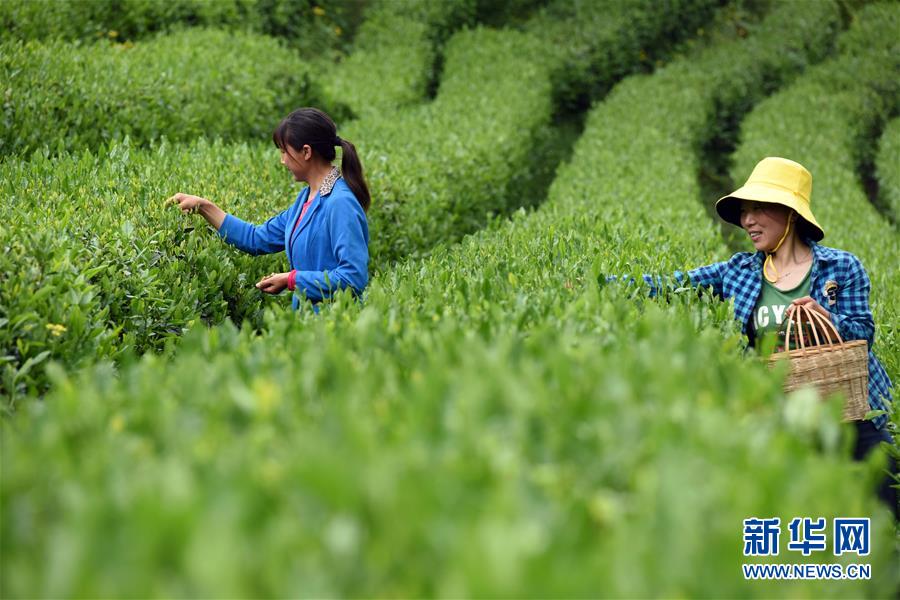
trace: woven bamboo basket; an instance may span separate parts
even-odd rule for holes
[[[790,348],[791,331],[793,326],[797,349],[772,354],[769,360],[770,368],[782,360],[790,360],[791,370],[785,381],[784,390],[788,392],[811,384],[823,397],[836,392],[842,392],[846,400],[843,409],[843,421],[861,421],[868,411],[868,349],[866,340],[844,341],[831,321],[800,304],[789,317],[785,338],[786,348]],[[801,331],[800,322],[805,321],[811,324],[820,324],[823,335],[821,340],[816,326],[810,327],[816,346],[807,346]]]

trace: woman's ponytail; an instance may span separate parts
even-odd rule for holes
[[[351,142],[342,138],[338,138],[342,150],[341,173],[347,184],[359,202],[365,212],[368,211],[371,201],[370,193],[364,177],[362,166],[357,154],[355,147]]]

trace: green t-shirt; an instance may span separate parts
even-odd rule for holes
[[[763,276],[761,293],[753,312],[753,323],[757,340],[774,331],[777,335],[776,352],[784,351],[784,338],[787,325],[787,310],[793,301],[799,298],[810,295],[811,287],[811,267],[804,278],[795,288],[788,290],[779,290]],[[796,346],[796,339],[792,327],[791,338],[791,350]],[[810,336],[804,335],[804,343],[811,339]]]

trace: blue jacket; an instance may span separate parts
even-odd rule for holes
[[[293,308],[298,309],[300,299],[306,298],[315,303],[330,297],[334,291],[350,287],[358,296],[368,284],[368,255],[369,232],[365,213],[343,178],[338,178],[331,186],[326,180],[292,236],[292,230],[310,191],[308,187],[301,191],[292,206],[260,225],[254,225],[228,214],[218,232],[226,242],[253,256],[286,251],[291,270],[296,270],[295,291],[292,301]]]
[[[812,298],[831,313],[831,319],[844,340],[866,340],[869,346],[868,359],[868,401],[871,409],[890,412],[893,386],[885,370],[872,351],[875,329],[873,316],[868,304],[871,284],[868,275],[857,257],[848,252],[827,247],[808,240],[814,255],[810,277]],[[742,252],[732,256],[730,260],[696,268],[686,274],[691,286],[710,288],[715,295],[723,299],[734,299],[735,318],[740,321],[745,334],[752,336],[751,319],[752,313],[761,293],[764,252]],[[651,295],[667,283],[654,276],[645,275],[644,279],[651,287]],[[888,417],[882,414],[871,421],[880,429],[887,423]],[[686,283],[684,272],[676,272],[673,279],[682,284]]]

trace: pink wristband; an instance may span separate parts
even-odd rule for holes
[[[290,270],[287,285],[288,290],[294,291],[296,286],[296,276],[297,270]]]

